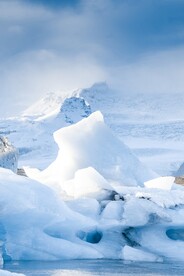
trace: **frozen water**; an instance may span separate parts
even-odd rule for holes
[[[148,276],[169,276],[171,275],[176,276],[180,276],[184,275],[184,268],[183,263],[176,263],[178,262],[170,263],[160,263],[128,262],[130,261],[125,262],[118,260],[70,260],[72,261],[52,262],[13,262],[5,264],[5,268],[9,270],[23,273],[27,276],[90,276],[100,275],[107,276],[115,275],[132,276],[139,276],[143,275]]]

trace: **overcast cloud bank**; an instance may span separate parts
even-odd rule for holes
[[[182,13],[184,2],[179,0],[148,1],[144,0],[138,1],[101,0],[97,1],[46,1],[0,0],[0,33],[1,37],[0,54],[0,92],[2,105],[0,117],[17,114],[28,105],[48,92],[55,91],[70,90],[80,87],[89,86],[95,82],[104,80],[121,91],[132,93],[137,91],[146,93],[150,92],[169,93],[183,92],[184,82],[183,78],[184,58],[184,17]]]

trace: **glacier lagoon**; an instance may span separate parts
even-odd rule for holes
[[[159,276],[166,276],[170,275],[175,276],[179,276],[184,275],[184,262],[167,262],[163,263],[133,262],[127,262],[120,260],[61,260],[63,261],[51,262],[30,261],[26,262],[8,262],[4,264],[4,269],[14,272],[19,273],[23,273],[27,276],[65,276],[96,275],[101,275],[105,276],[116,275],[132,276],[134,275],[139,276],[143,275],[152,276],[156,275]]]

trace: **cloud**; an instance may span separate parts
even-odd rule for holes
[[[45,94],[49,92],[56,92],[60,91],[73,90],[79,87],[85,87],[91,85],[96,81],[100,81],[105,78],[105,73],[94,60],[87,56],[83,55],[71,59],[62,57],[48,50],[42,49],[42,50],[26,53],[13,59],[8,65],[0,76],[1,90],[6,92],[1,94],[1,113],[5,116],[17,114],[36,100],[37,100]]]
[[[147,55],[141,56],[141,58],[135,62],[130,63],[125,65],[114,68],[110,68],[108,77],[109,81],[115,88],[123,93],[129,92],[133,94],[137,92],[140,93],[151,93],[158,94],[165,93],[169,97],[170,94],[181,93],[183,94],[184,90],[184,47],[178,47],[171,50],[160,51]]]
[[[35,6],[28,2],[26,3],[22,0],[0,0],[0,21],[6,23],[11,22],[9,23],[16,22],[27,22],[31,20],[39,20],[45,18],[49,18],[51,14],[48,9],[46,9],[42,6],[39,5]]]
[[[182,90],[183,83],[181,77],[183,62],[179,57],[183,53],[184,37],[184,17],[182,13],[184,6],[184,2],[180,0],[157,0],[153,1],[141,0],[93,0],[89,1],[81,0],[72,1],[18,0],[0,0],[0,34],[1,38],[0,51],[0,93],[2,101],[12,107],[1,109],[1,115],[18,113],[22,108],[50,91],[71,89],[91,85],[94,81],[107,80],[115,86],[130,92],[135,90],[150,91],[156,90],[161,91],[167,91]]]

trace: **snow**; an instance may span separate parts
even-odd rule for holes
[[[64,99],[60,96],[56,95],[57,94],[50,92],[52,93],[49,93],[43,98],[25,110],[22,114],[22,115],[26,117],[30,116],[33,117],[37,117],[45,115],[51,112],[53,112],[53,110],[56,110],[61,107],[60,106],[63,100]]]

